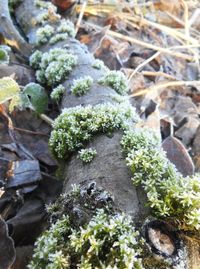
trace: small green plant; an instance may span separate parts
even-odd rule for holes
[[[99,80],[99,83],[104,85],[112,87],[117,93],[121,95],[125,94],[128,90],[128,82],[124,74],[120,71],[108,71],[104,77]]]
[[[79,158],[85,163],[90,163],[97,154],[97,151],[95,149],[89,148],[87,149],[81,149],[79,152]]]
[[[53,89],[51,93],[51,97],[53,100],[58,102],[58,100],[59,102],[62,96],[65,91],[65,87],[61,84],[59,85],[55,88]]]
[[[53,269],[82,268],[80,269],[97,268],[101,269],[108,268],[115,268],[122,269],[126,268],[135,269],[141,269],[143,268],[141,260],[139,257],[141,254],[141,249],[139,245],[138,237],[139,233],[134,228],[130,217],[122,214],[117,214],[112,216],[107,214],[102,210],[98,210],[97,212],[88,224],[78,230],[70,229],[69,219],[65,217],[53,224],[50,229],[43,234],[37,241],[32,260],[29,266],[30,269]]]
[[[90,89],[93,83],[93,81],[92,77],[88,76],[86,76],[79,79],[75,80],[74,80],[73,84],[71,88],[71,92],[75,95],[80,96],[86,94]]]
[[[48,98],[43,88],[38,84],[34,83],[30,83],[28,84],[21,90],[19,85],[18,85],[16,81],[9,77],[5,77],[1,79],[0,80],[0,104],[4,103],[8,101],[10,102],[9,105],[9,109],[11,113],[13,111],[15,107],[17,107],[21,109],[26,108],[30,108],[36,112],[36,113],[40,114],[44,111],[46,107],[48,102]]]
[[[134,109],[131,105],[127,106],[123,106],[123,104],[114,105],[110,104],[99,104],[101,105],[91,106],[89,105],[85,107],[79,106],[72,108],[64,109],[62,113],[58,117],[55,121],[53,125],[53,130],[49,142],[50,148],[55,157],[60,158],[64,158],[68,157],[70,153],[78,149],[83,148],[86,143],[91,140],[94,135],[98,133],[105,133],[109,134],[116,130],[120,129],[122,130],[126,129],[130,122],[137,121],[138,117]]]
[[[47,43],[49,40],[54,34],[54,32],[55,32],[53,27],[49,25],[45,25],[44,27],[41,27],[37,30],[36,35],[36,41],[38,45],[41,45]]]
[[[30,58],[30,65],[37,69],[36,73],[36,77],[39,82],[43,84],[47,83],[49,85],[55,86],[59,84],[62,80],[66,78],[69,73],[70,73],[77,62],[77,57],[71,53],[66,49],[58,48],[54,48],[43,54],[42,55],[39,51],[34,52]]]

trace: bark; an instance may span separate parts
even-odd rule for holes
[[[190,237],[186,237],[184,233],[177,233],[165,222],[153,220],[148,222],[148,226],[145,226],[146,217],[150,217],[150,211],[145,206],[146,200],[146,196],[141,188],[135,188],[131,182],[130,178],[131,176],[121,152],[120,141],[122,135],[119,131],[114,133],[112,137],[101,135],[96,136],[87,146],[97,148],[98,156],[89,164],[85,165],[78,159],[76,152],[64,165],[64,183],[63,192],[69,192],[71,189],[71,184],[80,183],[86,185],[92,182],[96,182],[98,188],[102,188],[108,191],[114,198],[115,205],[119,210],[132,215],[138,228],[144,227],[140,231],[146,238],[150,247],[147,251],[148,255],[144,258],[147,268],[165,268],[161,261],[168,257],[174,261],[174,266],[180,264],[181,259],[184,264],[184,267],[173,267],[176,268],[185,268],[198,269],[200,262],[199,256],[200,246],[199,241],[195,240]],[[115,103],[113,96],[117,94],[109,87],[98,85],[97,81],[102,75],[103,71],[92,69],[91,64],[94,59],[85,46],[81,44],[76,39],[70,39],[66,41],[59,42],[52,46],[46,44],[38,49],[45,52],[54,47],[67,47],[78,56],[78,63],[66,80],[62,83],[67,89],[63,97],[60,109],[89,104],[94,105],[108,102]],[[28,39],[30,43],[35,44],[35,32],[39,26],[35,26],[34,19],[43,11],[35,6],[33,0],[24,0],[16,10],[15,15],[18,22]],[[78,97],[71,95],[69,90],[73,80],[79,78],[84,75],[89,75],[95,80],[91,90],[84,96]],[[162,242],[162,235],[166,235],[171,240],[172,254],[167,256],[163,248],[159,252],[156,248],[150,233],[151,229],[155,231],[160,231],[160,235],[156,234],[153,236]],[[186,262],[183,257],[178,257],[180,253],[179,248],[184,249],[185,246],[187,250]],[[153,253],[161,258],[160,263],[154,258]]]

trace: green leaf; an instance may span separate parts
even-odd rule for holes
[[[0,49],[0,64],[7,63],[9,62],[9,57],[8,53],[5,49],[1,48]]]
[[[43,87],[38,84],[34,83],[30,83],[26,85],[23,91],[23,92],[28,98],[30,102],[30,103],[29,107],[33,108],[36,112],[40,114],[43,113],[47,106],[48,102],[48,98],[46,93]],[[26,102],[28,105],[27,99]]]
[[[0,104],[4,103],[5,102],[14,98],[18,98],[16,97],[19,96],[20,90],[19,86],[16,82],[15,80],[14,80],[10,77],[5,77],[1,79],[0,80]]]

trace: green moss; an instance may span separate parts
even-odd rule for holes
[[[8,64],[10,59],[9,52],[10,52],[10,48],[8,46],[0,45],[0,64]]]
[[[49,44],[53,45],[51,44],[56,44],[57,42],[66,40],[68,38],[68,34],[66,33],[58,33],[60,34],[56,34],[52,37],[51,38],[49,41]]]
[[[53,100],[58,102],[58,100],[59,102],[62,96],[65,91],[65,87],[61,84],[59,85],[55,88],[53,89],[51,93],[51,97]]]
[[[37,30],[36,35],[36,41],[38,45],[39,45],[47,43],[54,34],[54,32],[55,32],[53,27],[49,25],[45,25],[44,27],[41,27]]]
[[[34,69],[38,69],[40,66],[41,61],[42,57],[42,52],[38,50],[37,50],[30,56],[29,63],[30,61],[30,66],[34,68]]]
[[[128,90],[128,82],[124,74],[120,71],[108,71],[105,76],[98,81],[101,84],[109,86],[113,88],[117,93],[121,95],[125,94]]]
[[[36,51],[30,58],[30,64],[37,69],[36,76],[38,81],[43,84],[47,83],[46,84],[54,86],[58,85],[62,80],[66,78],[69,73],[70,73],[77,62],[77,57],[71,53],[66,49],[56,48],[53,49],[49,50],[49,52],[43,53]]]
[[[156,139],[154,134],[151,135],[140,130],[141,131],[130,131],[126,133],[122,140],[122,146],[124,151],[127,155],[126,161],[132,172],[132,180],[135,185],[142,185],[147,195],[149,206],[151,207],[154,214],[160,217],[169,217],[179,224],[182,229],[200,229],[200,179],[199,175],[184,178],[176,169],[174,165],[167,159],[165,152],[161,149],[161,144],[158,139]]]
[[[60,116],[56,119],[53,126],[54,130],[52,131],[49,143],[51,150],[55,157],[60,158],[66,158],[72,152],[83,147],[95,134],[100,133],[111,133],[115,130],[121,129],[122,130],[126,129],[131,122],[138,119],[138,118],[133,107],[121,104],[117,105],[105,104],[100,105],[92,106],[89,105],[85,107],[79,106],[74,108],[64,109]]]
[[[81,149],[79,152],[79,158],[85,163],[90,163],[97,154],[97,151],[95,149],[89,148],[87,149]]]
[[[50,268],[55,269],[72,268],[79,268],[83,269],[90,268],[97,268],[101,269],[108,268],[115,268],[122,269],[126,268],[135,269],[141,269],[143,268],[140,257],[141,249],[138,245],[138,232],[135,231],[131,218],[122,214],[112,215],[107,215],[103,210],[99,210],[87,225],[78,230],[70,229],[69,219],[65,217],[58,221],[37,240],[32,261],[28,267],[32,269],[43,269]]]
[[[42,9],[46,9],[48,10],[49,8],[53,10],[55,13],[57,10],[56,6],[49,2],[41,0],[34,0],[34,4],[35,6],[40,8]]]
[[[60,24],[57,29],[57,33],[65,33],[69,35],[67,36],[74,37],[75,35],[75,30],[74,25],[71,21],[67,20],[61,20]]]
[[[84,76],[86,77],[82,77],[73,81],[73,84],[71,88],[71,92],[75,95],[80,96],[86,94],[90,89],[93,83],[93,81],[92,77],[88,76]]]
[[[92,62],[92,67],[99,70],[103,70],[108,71],[109,70],[107,66],[105,65],[103,61],[99,59],[95,59],[93,63]]]

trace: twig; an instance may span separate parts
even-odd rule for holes
[[[44,133],[32,131],[20,128],[16,127],[14,127],[14,129],[20,132],[22,132],[33,135],[38,135],[47,136],[48,138],[48,135]]]
[[[75,33],[77,34],[80,27],[83,16],[84,15],[87,4],[87,1],[84,1],[82,6],[80,12],[78,20],[76,24]]]
[[[188,7],[187,3],[183,0],[181,1],[184,9],[184,24],[185,32],[186,40],[187,44],[189,44],[190,32],[189,20]]]
[[[149,93],[151,91],[157,91],[161,89],[170,87],[185,86],[195,86],[199,85],[200,87],[200,81],[171,81],[167,82],[162,82],[154,85],[148,88],[142,90],[136,93],[130,95],[130,97],[134,97],[143,95],[147,93],[147,92]]]
[[[53,120],[46,115],[45,114],[41,114],[38,116],[48,124],[49,124],[51,127],[54,122]]]
[[[122,35],[124,34],[117,33],[111,30],[109,30],[108,29],[107,34],[111,34],[110,35],[120,39],[125,40],[132,43],[157,51],[163,52],[163,53],[171,55],[175,57],[184,59],[190,61],[194,61],[194,57],[190,55],[182,53],[172,51],[172,50],[168,48],[164,48],[148,43],[145,42],[128,36]],[[98,29],[102,29],[102,27],[89,23],[86,22],[86,24],[96,28]]]
[[[153,76],[157,77],[158,76],[162,76],[168,79],[173,79],[171,80],[177,79],[175,77],[166,73],[160,71],[156,72],[150,71],[142,71],[141,73],[145,76]]]
[[[135,74],[139,71],[147,64],[160,55],[160,53],[158,50],[157,52],[143,62],[139,65],[138,65],[134,71],[133,71],[128,79],[129,83],[130,81]]]

